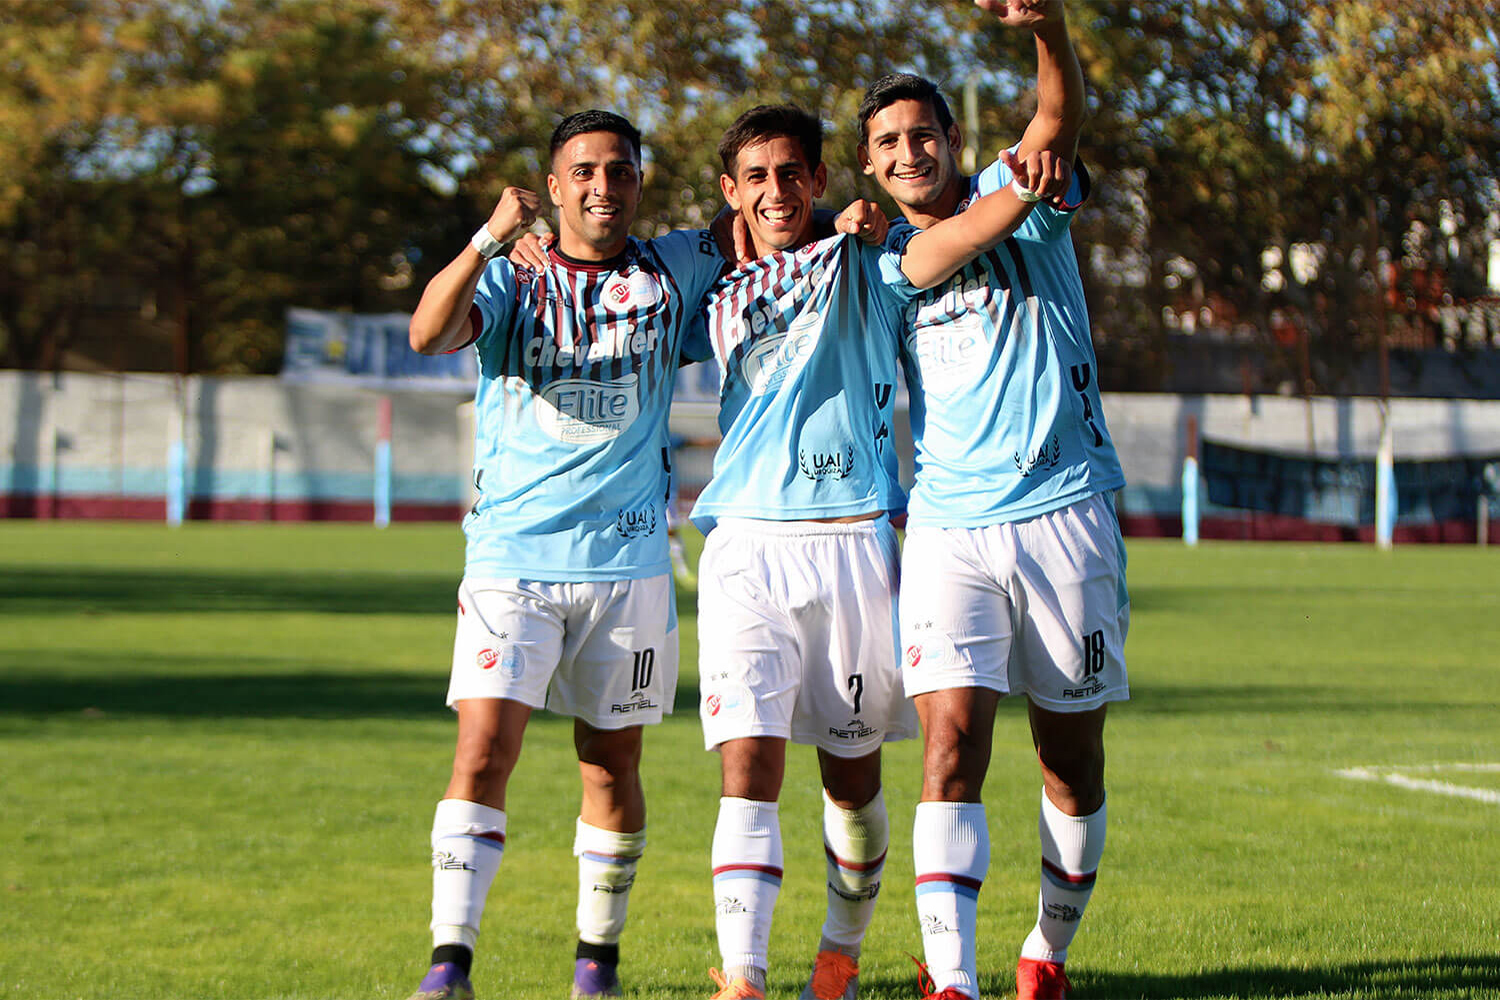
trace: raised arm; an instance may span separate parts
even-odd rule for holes
[[[1079,136],[1086,117],[1086,93],[1083,72],[1067,31],[1063,0],[975,0],[975,5],[992,13],[1005,25],[1034,32],[1037,53],[1037,109],[1023,136],[1018,152],[1023,159],[1040,150],[1050,150],[1061,164],[1071,167],[1076,155]],[[1033,177],[1033,188],[1045,196],[1062,195],[1066,190],[1066,182],[1059,189],[1056,176]]]
[[[536,193],[522,188],[507,187],[486,224],[452,261],[433,277],[425,289],[409,324],[409,343],[414,350],[426,354],[442,354],[459,348],[472,339],[468,317],[479,281],[493,253],[482,254],[477,247],[486,233],[493,242],[485,246],[498,251],[499,245],[513,240],[533,222],[540,207],[540,199]]]
[[[1006,151],[999,155],[1014,176],[1013,183],[970,204],[967,209],[937,223],[911,237],[902,256],[901,270],[911,284],[919,288],[930,288],[944,281],[984,251],[1000,243],[1018,229],[1040,197],[1032,191],[1037,176],[1055,176],[1059,170],[1065,183],[1071,176],[1070,167],[1048,150],[1042,150],[1023,158]]]

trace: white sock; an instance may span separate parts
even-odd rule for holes
[[[465,800],[443,799],[436,807],[431,837],[433,877],[432,912],[431,926],[434,947],[449,944],[461,944],[472,950],[475,946],[488,891],[498,871],[504,851],[507,817],[506,812]]]
[[[1106,804],[1088,816],[1077,817],[1069,816],[1053,805],[1044,793],[1040,810],[1039,829],[1042,851],[1042,874],[1040,886],[1037,923],[1022,945],[1022,958],[1063,963],[1093,889],[1105,841]]]
[[[857,810],[845,810],[836,805],[824,791],[823,829],[827,862],[827,908],[820,949],[830,945],[854,958],[858,956],[862,939],[873,916],[889,840],[889,829],[883,792],[878,792],[869,803]]]
[[[783,876],[783,858],[777,803],[724,796],[721,800],[711,852],[718,941],[725,973],[745,975],[744,969],[759,970],[762,976],[768,965],[768,941],[774,908]]]
[[[982,803],[948,802],[919,802],[915,811],[913,842],[916,900],[928,972],[934,983],[934,993],[952,987],[972,997],[979,997],[976,956],[976,923],[979,892],[988,869],[990,849],[985,810]]]
[[[585,824],[580,817],[577,821],[573,852],[578,858],[579,885],[578,892],[577,923],[580,940],[592,944],[614,944],[618,942],[626,919],[629,891],[635,879],[637,864],[645,848],[646,838],[644,829],[633,833],[615,832]]]

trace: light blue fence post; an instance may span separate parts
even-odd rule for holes
[[[1188,415],[1186,425],[1186,444],[1182,475],[1182,509],[1183,537],[1185,544],[1195,547],[1199,539],[1199,488],[1198,433],[1197,416]]]
[[[166,524],[175,526],[182,524],[186,515],[187,475],[187,451],[185,438],[186,424],[186,395],[183,380],[180,376],[176,381],[173,415],[169,423],[169,436],[166,460],[165,509]]]
[[[1199,471],[1197,459],[1188,455],[1184,460],[1182,479],[1182,501],[1183,541],[1190,546],[1195,546],[1199,540]]]
[[[1375,537],[1377,546],[1382,549],[1390,549],[1393,544],[1394,527],[1398,514],[1394,472],[1394,453],[1393,432],[1389,401],[1383,401],[1381,408],[1381,435],[1376,460],[1376,514]]]
[[[392,406],[390,397],[382,396],[378,402],[378,431],[374,457],[374,524],[378,527],[388,527],[391,519],[392,468],[391,439]]]

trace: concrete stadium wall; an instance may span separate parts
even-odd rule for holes
[[[392,405],[392,518],[457,520],[469,504],[471,421],[462,411],[464,394],[429,390],[388,391],[344,385],[291,383],[266,377],[229,378],[0,372],[0,516],[164,518],[169,445],[183,428],[189,518],[367,520],[372,518],[379,399],[388,395]],[[1369,458],[1377,451],[1380,410],[1374,400],[1106,393],[1106,417],[1130,482],[1117,498],[1127,534],[1180,535],[1180,483],[1188,416],[1196,416],[1202,437],[1224,443],[1325,458]],[[1398,459],[1500,454],[1500,401],[1399,399],[1390,404]],[[671,426],[682,444],[677,461],[682,495],[692,497],[708,476],[716,434],[714,406],[700,394],[679,402]],[[1295,536],[1295,531],[1243,513],[1206,507],[1204,537]],[[911,468],[910,440],[903,426],[896,435],[908,476]]]
[[[164,518],[170,444],[180,435],[186,447],[186,486],[190,519],[372,519],[379,399],[386,394],[392,403],[392,519],[457,518],[464,508],[468,446],[460,444],[457,394],[416,391],[385,392],[350,386],[294,384],[263,377],[223,378],[65,373],[56,376],[0,371],[0,514],[11,516]]]

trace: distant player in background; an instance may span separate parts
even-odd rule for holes
[[[1022,946],[1017,972],[1019,1000],[1065,997],[1064,961],[1094,884],[1106,832],[1103,729],[1107,702],[1129,697],[1123,652],[1128,623],[1124,549],[1110,493],[1123,485],[1122,471],[1103,419],[1087,311],[1068,227],[1088,191],[1088,176],[1080,167],[1064,195],[1042,202],[1014,236],[908,304],[903,348],[917,461],[903,560],[900,608],[906,692],[914,697],[924,733],[924,777],[913,833],[917,904],[934,998],[957,1000],[979,997],[975,949],[977,899],[989,862],[989,838],[981,791],[988,767],[996,703],[1003,694],[1025,694],[1044,783],[1040,809],[1041,883],[1037,922]],[[967,214],[987,193],[1009,187],[1012,173],[1003,159],[970,178],[956,164],[963,140],[937,87],[922,78],[898,73],[871,85],[860,108],[860,163],[906,215],[891,230],[894,244]],[[1072,164],[1084,115],[1084,81],[1066,29],[1061,0],[975,0],[1008,24],[1034,31],[1038,56],[1038,108],[1016,151],[1023,159],[1043,149]]]
[[[579,857],[578,930],[572,997],[618,996],[619,944],[629,893],[645,843],[645,804],[639,776],[643,724],[656,723],[672,704],[678,671],[675,605],[666,537],[667,415],[685,329],[725,263],[708,234],[683,231],[645,242],[628,236],[641,193],[640,135],[624,117],[590,110],[564,119],[552,136],[548,191],[560,214],[559,241],[536,270],[490,259],[534,221],[541,201],[532,191],[507,187],[488,222],[458,256],[428,284],[411,322],[411,345],[429,355],[474,345],[479,353],[475,479],[481,496],[465,522],[467,545],[448,700],[459,716],[453,775],[433,821],[432,965],[412,1000],[464,1000],[473,996],[469,972],[486,897],[506,847],[505,792],[531,711],[544,707],[572,717],[583,792],[573,851]]]
[[[915,735],[915,718],[899,686],[895,641],[896,538],[886,513],[904,506],[891,439],[900,304],[886,285],[933,285],[1013,230],[1030,208],[1009,190],[982,201],[960,221],[914,236],[907,271],[878,245],[886,220],[869,202],[856,202],[835,221],[838,234],[816,240],[812,203],[825,189],[821,122],[798,108],[761,106],[742,114],[720,141],[725,198],[746,222],[758,258],[724,279],[708,302],[706,332],[721,374],[721,439],[710,480],[691,513],[707,537],[699,568],[701,714],[706,745],[721,755],[722,795],[712,848],[716,925],[724,972],[713,970],[718,1000],[764,997],[769,933],[783,866],[778,808],[788,740],[816,745],[823,787],[828,887],[826,916],[806,998],[852,1000],[858,989],[858,955],[880,885],[889,832],[879,770],[881,742]]]

